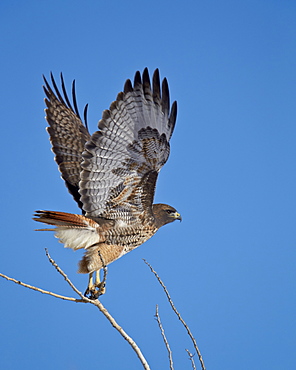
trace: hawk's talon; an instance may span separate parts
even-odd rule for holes
[[[105,294],[106,290],[105,286],[105,282],[101,282],[99,283],[94,285],[90,287],[87,287],[86,292],[85,290],[84,296],[92,300],[98,299],[99,296]]]
[[[96,285],[97,289],[98,287],[99,295],[101,295],[105,294],[106,290],[105,283],[104,281],[102,282],[101,282],[97,284]]]

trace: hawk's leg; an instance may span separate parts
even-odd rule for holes
[[[89,277],[88,286],[84,294],[84,295],[90,299],[97,299],[100,295],[104,294],[106,290],[105,287],[105,281],[102,281],[101,283],[100,276],[100,270],[99,270],[94,273],[96,274],[95,283],[93,281],[93,272],[89,274]]]
[[[100,270],[97,270],[96,273],[95,287],[98,288],[99,293],[100,293],[99,295],[105,294],[106,290],[105,285],[105,280],[101,281],[100,276]]]

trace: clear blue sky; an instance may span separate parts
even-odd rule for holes
[[[37,233],[31,215],[37,209],[50,209],[76,213],[78,209],[60,179],[45,129],[42,74],[63,72],[69,90],[72,79],[76,79],[79,107],[89,102],[89,123],[91,132],[95,131],[103,110],[109,107],[126,80],[147,66],[151,72],[157,67],[168,78],[172,100],[177,100],[179,109],[176,129],[172,138],[170,159],[161,172],[157,186],[156,201],[171,204],[181,212],[184,221],[166,226],[144,245],[109,267],[107,293],[101,300],[123,327],[139,344],[153,369],[168,369],[167,355],[154,316],[156,303],[173,351],[175,370],[191,368],[185,349],[193,350],[188,337],[170,308],[160,287],[141,258],[147,259],[164,280],[179,310],[195,335],[208,370],[295,369],[296,298],[295,294],[296,224],[296,145],[296,1],[243,1],[239,0],[179,1],[4,1],[0,4],[1,57],[0,61],[1,127],[1,230],[0,271],[28,283],[65,295],[74,294],[48,262],[44,253],[45,246],[81,291],[85,289],[87,276],[75,274],[80,253],[66,250],[54,239],[52,233]],[[127,344],[94,307],[66,302],[25,289],[0,279],[1,308],[0,327],[0,369],[82,370],[88,368],[129,370],[142,368],[136,356]]]

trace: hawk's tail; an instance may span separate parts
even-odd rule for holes
[[[63,227],[68,228],[85,228],[89,226],[94,227],[96,223],[92,220],[81,215],[73,214],[62,212],[39,210],[34,214],[33,220],[44,223],[50,225]],[[37,229],[40,230],[54,230],[52,229]]]
[[[36,211],[33,219],[36,221],[55,226],[53,229],[38,229],[38,231],[44,231],[53,230],[55,231],[55,235],[64,246],[75,250],[82,248],[86,249],[97,243],[101,242],[100,227],[98,223],[91,219],[81,215],[65,213],[64,212],[46,211]]]

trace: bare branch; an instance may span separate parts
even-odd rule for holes
[[[194,354],[192,354],[187,348],[186,351],[188,354],[189,358],[191,362],[192,368],[194,370],[196,370],[196,368],[194,360]]]
[[[135,341],[130,337],[116,321],[113,317],[98,299],[92,300],[84,296],[83,293],[78,290],[67,276],[63,271],[50,256],[46,249],[46,254],[50,262],[56,269],[64,278],[70,286],[82,299],[84,301],[94,305],[99,309],[108,320],[111,324],[121,335],[130,345],[136,353],[143,366],[145,370],[151,370],[147,362],[140,349],[137,345]],[[106,274],[104,269],[104,278],[106,278]]]
[[[0,273],[0,277],[2,277],[8,280],[27,288],[65,300],[79,302],[89,303],[95,306],[100,310],[110,323],[121,335],[130,345],[135,352],[139,359],[142,365],[145,370],[151,370],[148,363],[145,358],[140,349],[136,343],[123,329],[116,321],[113,317],[98,299],[92,300],[84,296],[75,286],[63,271],[51,257],[46,248],[46,254],[50,262],[55,268],[64,278],[76,294],[77,293],[82,299],[77,299],[56,294],[28,284],[26,284],[18,280],[12,278]],[[104,277],[106,277],[105,273],[104,271]]]
[[[111,324],[121,335],[130,345],[136,353],[145,370],[150,370],[149,364],[147,362],[140,349],[137,345],[136,343],[122,328],[115,320],[112,316],[102,304],[98,299],[96,300],[87,300],[94,305],[101,311]]]
[[[198,355],[202,370],[206,370],[201,353],[198,347],[195,339],[190,330],[188,326],[181,316],[179,312],[177,310],[174,304],[166,287],[157,273],[148,262],[144,259],[143,260],[148,267],[149,267],[151,271],[155,276],[162,287],[164,291],[173,310],[185,328],[191,340]]]
[[[156,312],[155,317],[156,319],[161,332],[162,337],[164,341],[168,354],[169,359],[170,367],[171,370],[174,370],[173,363],[172,355],[172,351],[171,350],[165,334],[161,321],[158,310],[158,305],[156,305]]]
[[[13,278],[7,276],[7,275],[0,273],[0,277],[2,277],[9,281],[11,281],[17,284],[30,289],[33,290],[37,291],[43,294],[45,294],[58,298],[65,300],[77,302],[83,302],[83,300],[78,300],[74,298],[70,297],[63,296],[49,291],[44,290],[40,288],[27,284]]]

